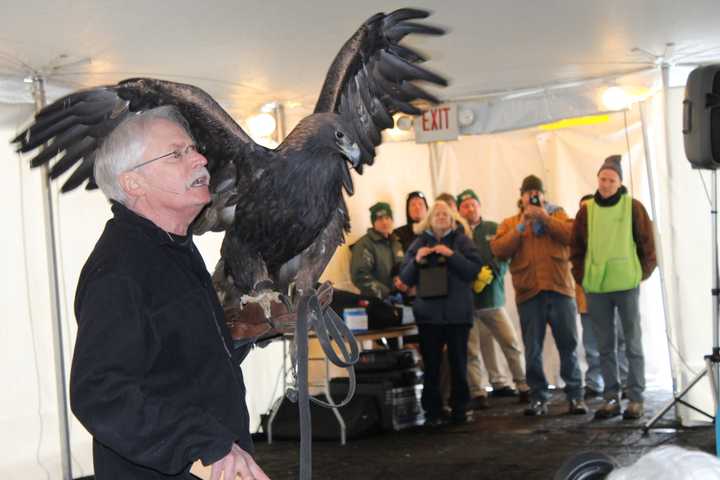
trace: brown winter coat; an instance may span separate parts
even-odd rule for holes
[[[560,207],[553,212],[545,226],[545,233],[539,236],[534,234],[531,228],[527,228],[523,233],[518,232],[517,226],[520,222],[521,214],[506,218],[499,227],[496,236],[489,242],[494,255],[502,259],[510,259],[510,269],[517,303],[519,304],[530,299],[542,291],[554,291],[570,297],[575,295],[574,284],[570,270],[569,249],[572,226],[572,222]]]

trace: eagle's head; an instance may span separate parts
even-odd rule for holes
[[[362,151],[357,138],[357,134],[352,126],[345,121],[340,115],[333,113],[317,113],[303,118],[288,136],[279,148],[280,150],[291,151],[312,157],[314,166],[326,169],[328,173],[337,174],[348,194],[352,195],[354,191],[352,179],[350,173],[350,167],[357,169],[362,163]]]

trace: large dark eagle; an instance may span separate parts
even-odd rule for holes
[[[257,145],[207,93],[193,86],[146,78],[128,79],[117,84],[76,92],[54,102],[36,115],[34,124],[14,138],[20,152],[28,152],[46,143],[46,147],[31,160],[34,167],[53,160],[49,173],[53,179],[79,163],[61,189],[67,192],[86,182],[86,188],[95,188],[93,169],[95,154],[103,139],[130,114],[165,105],[174,105],[187,120],[196,143],[209,161],[212,201],[194,222],[193,232],[226,231],[214,279],[225,309],[237,310],[245,300],[242,295],[261,296],[271,290],[285,292],[293,285],[300,291],[312,288],[350,227],[342,190],[353,193],[350,165],[360,174],[364,165],[374,163],[375,147],[381,143],[381,130],[393,127],[393,113],[419,114],[420,110],[410,103],[419,100],[436,102],[436,98],[413,83],[417,80],[445,86],[445,79],[419,66],[425,60],[420,54],[398,43],[408,34],[442,35],[444,30],[412,21],[429,16],[425,10],[401,9],[388,14],[378,13],[366,21],[341,49],[331,65],[313,114],[303,119],[275,150]]]

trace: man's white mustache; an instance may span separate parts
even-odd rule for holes
[[[186,184],[186,189],[193,188],[193,183],[199,179],[204,179],[201,185],[209,185],[210,176],[209,171],[204,166],[194,172],[191,177]]]

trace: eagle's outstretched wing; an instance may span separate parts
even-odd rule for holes
[[[428,17],[430,12],[423,10],[404,8],[388,14],[378,13],[365,22],[345,44],[335,58],[329,70],[314,112],[337,112],[356,130],[362,152],[362,161],[355,169],[362,173],[362,164],[372,165],[375,154],[374,147],[381,143],[380,131],[393,127],[392,114],[399,112],[416,115],[422,111],[410,103],[416,100],[424,100],[437,104],[437,98],[412,82],[419,80],[446,87],[447,82],[444,78],[418,65],[426,60],[421,54],[398,43],[409,34],[441,35],[445,33],[443,29],[411,21]]]
[[[56,159],[50,167],[50,178],[56,178],[75,165],[79,164],[62,187],[63,192],[72,190],[87,180],[86,189],[96,188],[93,176],[95,154],[105,138],[127,117],[135,113],[165,105],[174,105],[188,121],[193,137],[208,160],[208,168],[212,174],[221,170],[249,144],[255,145],[237,123],[204,91],[194,86],[147,78],[138,78],[122,81],[116,85],[93,88],[73,93],[56,101],[39,112],[35,117],[34,123],[12,140],[18,145],[18,152],[28,152],[46,143],[45,148],[30,161],[33,168]]]

